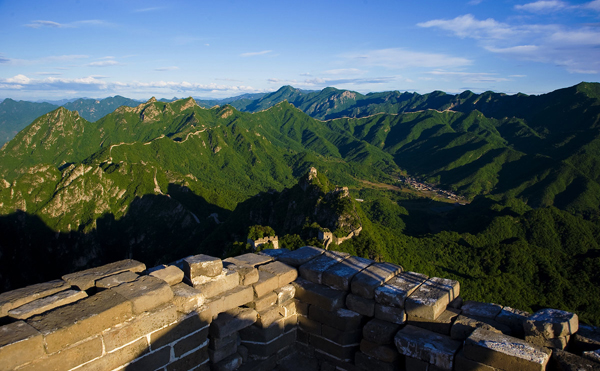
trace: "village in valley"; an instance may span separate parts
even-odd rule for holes
[[[398,177],[399,182],[409,186],[420,192],[430,193],[429,194],[430,197],[438,197],[453,201],[458,204],[463,205],[467,204],[468,202],[466,199],[450,191],[437,188],[433,185],[419,180],[416,178],[407,176],[403,177]]]

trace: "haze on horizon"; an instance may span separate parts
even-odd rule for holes
[[[85,97],[101,98],[118,94],[131,98],[187,96],[221,98],[243,94],[275,91],[284,84],[311,91],[330,86],[362,92],[394,90],[426,93],[437,90],[455,93],[470,90],[477,92],[489,90],[508,93],[540,94],[586,81],[597,82],[600,71],[600,0],[587,1],[467,0],[456,2],[437,0],[418,2],[378,1],[307,1],[300,4],[272,1],[247,2],[236,0],[218,1],[74,1],[9,0],[0,2],[0,98],[31,100]]]

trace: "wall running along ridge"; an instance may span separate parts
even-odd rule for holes
[[[222,260],[202,254],[188,257],[169,265],[146,269],[145,264],[132,260],[125,260],[67,275],[58,280],[38,284],[0,294],[0,370],[219,370],[423,370],[600,370],[600,329],[578,324],[577,314],[547,308],[532,314],[495,304],[461,300],[459,281],[403,271],[401,266],[306,246],[296,250],[272,249]]]

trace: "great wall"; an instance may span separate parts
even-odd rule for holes
[[[527,370],[600,370],[600,329],[579,324],[577,314],[551,309],[544,309],[532,314],[496,304],[461,300],[459,281],[403,271],[401,266],[307,246],[295,250],[273,249],[220,260],[203,254],[188,257],[169,265],[150,268],[135,260],[126,260],[66,275],[60,279],[30,286],[0,294],[0,370],[78,370],[219,370],[355,370],[365,371],[412,370],[423,371],[456,370],[462,371]]]

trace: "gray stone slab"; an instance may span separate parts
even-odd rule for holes
[[[123,283],[135,281],[139,276],[139,274],[130,271],[127,271],[105,277],[101,279],[95,281],[95,285],[97,288],[106,289],[110,288],[115,287]]]
[[[143,272],[146,268],[145,264],[131,259],[127,259],[105,265],[69,274],[63,276],[62,279],[72,285],[78,287],[82,290],[86,290],[94,286],[96,281],[105,277],[126,271],[137,272]]]
[[[387,306],[379,304],[375,304],[375,312],[374,314],[375,318],[391,322],[397,324],[404,324],[407,318],[405,310],[402,308]]]
[[[528,312],[508,307],[503,307],[499,314],[497,315],[495,319],[497,322],[507,326],[511,329],[512,335],[516,337],[523,338],[524,336],[524,332],[523,323],[531,314]]]
[[[524,340],[530,343],[549,348],[552,348],[564,350],[568,344],[570,339],[570,335],[565,336],[561,337],[547,339],[542,336],[536,335],[538,336],[533,336],[525,335]]]
[[[325,251],[323,254],[315,258],[300,266],[298,270],[300,276],[314,283],[322,284],[322,273],[334,265],[344,260],[350,256],[348,253],[341,252]]]
[[[206,298],[210,298],[232,289],[239,285],[239,274],[235,271],[222,268],[220,274],[213,276],[198,275],[192,279],[193,286],[204,294]]]
[[[463,304],[461,308],[462,314],[471,317],[476,318],[495,319],[497,315],[501,312],[503,307],[500,305],[492,303],[487,303],[467,300]]]
[[[222,274],[223,265],[221,259],[203,254],[200,254],[192,256],[183,259],[183,270],[186,276],[191,280],[198,276],[204,276],[213,277]]]
[[[600,349],[592,351],[587,351],[583,352],[582,356],[590,360],[598,363],[598,366],[600,366]]]
[[[502,334],[495,333],[484,329],[477,329],[464,341],[464,355],[469,359],[497,368],[508,370],[537,371],[545,370],[551,354],[549,349],[529,343],[523,340]]]
[[[337,290],[321,285],[313,283],[302,278],[298,278],[293,284],[296,289],[296,298],[306,303],[331,311],[344,307],[347,293],[344,291]]]
[[[180,283],[172,286],[171,288],[174,294],[173,301],[178,311],[182,313],[190,313],[191,311],[204,305],[206,298],[201,292],[193,287],[188,285],[184,283]]]
[[[371,265],[354,276],[351,282],[351,290],[353,294],[359,295],[368,299],[373,299],[375,295],[375,289],[388,281],[396,275],[402,272],[402,267],[389,263],[376,263]]]
[[[278,261],[258,266],[259,271],[263,271],[274,275],[278,277],[278,283],[277,287],[281,287],[294,281],[298,276],[297,270],[293,267]]]
[[[465,357],[462,350],[457,353],[455,360],[455,370],[466,371],[502,371],[502,370],[480,363],[469,359]]]
[[[258,269],[251,265],[245,264],[232,258],[230,258],[223,261],[223,265],[226,269],[237,272],[239,276],[239,285],[250,285],[255,283],[259,280],[259,276]]]
[[[164,280],[150,276],[141,276],[133,282],[126,283],[110,289],[118,293],[132,302],[133,313],[139,314],[157,307],[170,301],[173,299],[173,292],[171,288]]]
[[[381,344],[392,344],[394,341],[394,337],[399,330],[401,326],[397,324],[390,322],[378,319],[372,319],[364,325],[362,332],[364,339],[374,343]]]
[[[247,308],[235,308],[219,314],[217,318],[212,322],[209,331],[211,336],[215,337],[224,338],[249,326],[250,326],[256,322],[259,314],[253,309]]]
[[[460,315],[460,310],[448,307],[443,313],[434,320],[419,317],[411,316],[407,316],[407,323],[424,329],[445,335],[450,336],[451,334],[451,329],[456,319]]]
[[[452,326],[450,335],[452,339],[458,340],[462,341],[469,337],[474,330],[478,328],[482,328],[489,331],[497,333],[505,333],[509,336],[511,330],[506,326],[489,319],[470,317],[460,314]]]
[[[420,273],[410,272],[404,272],[392,278],[387,282],[375,290],[375,299],[379,304],[403,308],[406,298],[412,293],[429,278],[428,276]]]
[[[372,357],[380,360],[387,363],[393,363],[399,361],[400,356],[397,350],[394,345],[380,344],[371,342],[365,339],[363,339],[360,344],[360,350],[365,354]]]
[[[0,318],[8,315],[8,311],[17,307],[21,306],[37,299],[52,295],[57,292],[69,289],[72,286],[63,280],[54,280],[48,282],[32,285],[0,294]]]
[[[579,354],[584,351],[588,351],[593,350],[600,349],[600,328],[588,325],[580,324],[578,332],[572,337],[570,345],[571,350]]]
[[[407,298],[405,302],[405,308],[408,315],[431,319],[436,319],[446,308],[450,301],[451,301],[460,294],[460,286],[458,281],[443,278],[433,277],[424,283]]]
[[[352,294],[348,294],[346,298],[346,304],[347,308],[358,313],[368,317],[373,317],[375,314],[375,301],[372,299],[367,299],[357,295]]]
[[[339,290],[349,291],[352,278],[357,274],[375,262],[371,260],[359,257],[352,256],[339,263],[332,266],[322,273],[322,282],[323,284]]]
[[[548,369],[563,371],[600,371],[600,363],[598,363],[572,353],[557,349],[554,349],[552,352],[551,359],[548,366]]]
[[[267,255],[262,255],[250,253],[245,254],[226,259],[223,261],[238,261],[251,266],[256,267],[273,261],[273,258]],[[283,249],[280,251],[284,251]]]
[[[282,254],[276,258],[278,260],[294,267],[298,267],[324,253],[326,250],[319,248],[311,246],[304,246],[285,254]]]
[[[347,309],[339,309],[331,311],[320,308],[316,306],[310,306],[308,319],[336,328],[341,331],[351,331],[362,328],[365,319],[362,315]]]
[[[88,296],[85,291],[75,290],[65,290],[46,297],[35,300],[19,307],[11,310],[8,312],[9,316],[18,319],[26,319],[35,315],[40,314],[52,309],[75,302]]]
[[[281,248],[279,249],[266,249],[261,251],[256,254],[260,255],[270,257],[274,259],[274,260],[278,260],[278,258],[282,256],[287,255],[292,252],[289,249],[285,248]]]
[[[396,334],[394,341],[397,348],[400,354],[418,359],[445,370],[452,370],[455,355],[463,343],[453,340],[449,337],[410,325],[407,325]]]
[[[524,331],[526,336],[542,336],[547,339],[562,337],[574,334],[578,331],[579,325],[578,317],[576,314],[556,309],[543,309],[538,311],[524,321]]]

